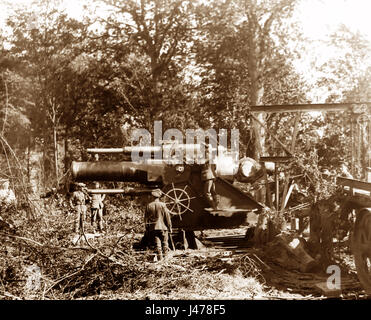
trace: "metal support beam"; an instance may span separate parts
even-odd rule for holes
[[[265,128],[266,132],[271,135],[272,138],[277,141],[286,152],[291,156],[292,156],[292,154],[289,148],[288,148],[278,139],[276,135],[269,130],[266,124],[264,124],[256,117],[252,114],[249,115],[260,125]]]
[[[276,189],[275,194],[276,210],[279,211],[279,184],[278,167],[278,163],[275,163],[275,181]]]
[[[293,160],[293,157],[291,156],[263,156],[261,157],[260,158],[260,162],[267,162],[282,163],[286,163]]]
[[[341,177],[337,177],[336,180],[336,184],[338,185],[347,186],[351,188],[355,188],[371,192],[371,183],[354,179],[352,179]]]

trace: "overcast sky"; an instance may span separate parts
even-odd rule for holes
[[[319,61],[324,59],[328,59],[335,54],[331,49],[323,45],[322,40],[324,40],[342,24],[346,25],[353,32],[359,31],[367,39],[371,42],[371,0],[301,0],[294,15],[294,19],[298,21],[305,37],[309,38],[312,42],[306,49],[306,55],[302,55],[301,59],[296,61],[295,65],[299,72],[307,78],[309,83],[315,83],[317,76],[311,65],[312,60]],[[8,7],[12,5],[28,5],[33,1],[27,0],[0,0],[0,29],[5,25],[5,21],[10,11]],[[61,0],[68,14],[72,17],[77,19],[81,17],[82,7],[85,2],[95,0]],[[324,98],[324,92],[315,92],[310,99],[314,102],[321,102]],[[104,10],[100,10],[102,15]]]
[[[371,42],[371,0],[302,0],[300,5],[296,13],[296,17],[300,19],[305,35],[313,39],[321,39],[327,34],[335,29],[340,23],[344,23],[353,31],[357,30],[364,34]],[[2,27],[9,11],[7,9],[7,3],[26,5],[32,2],[29,0],[2,0],[0,3],[0,25]],[[85,0],[63,0],[69,14],[76,18],[80,16],[81,8]]]
[[[344,24],[349,27],[352,31],[358,31],[365,35],[371,43],[371,0],[303,0],[296,13],[302,22],[302,26],[305,34],[313,39],[322,39],[327,34],[335,30],[340,24]]]

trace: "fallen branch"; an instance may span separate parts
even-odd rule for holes
[[[17,236],[9,234],[7,234],[0,232],[0,236],[10,237],[13,238],[22,240],[26,241],[31,242],[39,246],[44,246],[44,245],[32,239],[27,238],[25,237]]]
[[[55,286],[64,280],[74,276],[75,275],[83,271],[88,263],[98,254],[96,253],[92,255],[91,255],[80,269],[77,271],[68,275],[64,276],[56,281],[51,285],[50,284],[49,288],[44,291],[44,295],[45,295]]]
[[[91,251],[91,249],[86,247],[60,247],[47,245],[25,237],[17,236],[0,232],[0,236],[8,237],[17,239],[22,240],[27,242],[31,242],[40,247],[41,247],[52,250],[68,251],[71,250],[80,250]]]
[[[14,298],[12,299],[19,300],[23,300],[23,299],[17,296],[11,294],[7,292],[3,292],[5,293],[1,294],[2,296],[7,297]]]

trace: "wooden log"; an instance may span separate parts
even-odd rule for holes
[[[347,200],[348,205],[354,209],[357,209],[365,207],[371,207],[371,197],[363,195],[350,195],[346,197],[346,202]]]
[[[337,177],[336,180],[337,185],[346,186],[353,188],[356,188],[370,192],[371,192],[371,183],[354,179],[347,178],[343,177]]]
[[[272,259],[283,267],[290,269],[298,270],[302,272],[310,272],[314,270],[318,267],[318,262],[309,255],[306,250],[305,240],[288,234],[281,233],[280,235],[276,236],[275,240],[268,244],[267,252]]]
[[[288,245],[289,250],[299,259],[300,263],[300,271],[305,272],[309,272],[315,269],[317,265],[317,262],[306,252],[304,244],[302,238],[294,238]]]

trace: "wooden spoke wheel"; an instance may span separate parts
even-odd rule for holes
[[[357,275],[359,279],[367,294],[371,294],[371,210],[367,209],[364,209],[359,212],[355,225],[352,240],[352,249],[355,261],[357,271]]]
[[[172,215],[177,215],[181,216],[184,213],[188,211],[192,212],[194,211],[190,208],[191,200],[195,198],[190,196],[187,191],[187,184],[184,188],[176,187],[172,183],[172,188],[165,193],[164,194],[167,207]]]

